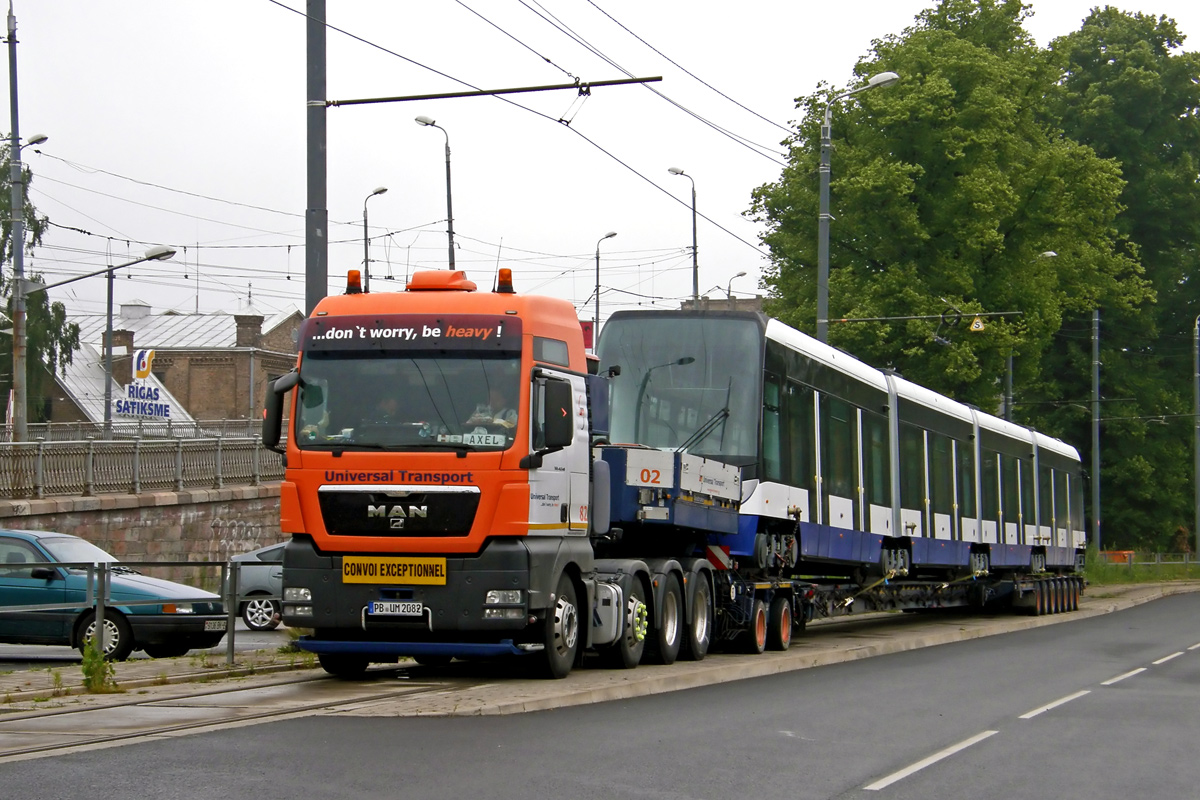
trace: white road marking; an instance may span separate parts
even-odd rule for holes
[[[1020,716],[1019,719],[1030,719],[1071,701],[1077,699],[1090,693],[1090,690],[1083,690],[1064,697],[1043,706],[1030,711]]]
[[[1151,663],[1154,665],[1160,665],[1169,661],[1184,654],[1183,651],[1179,651],[1164,657]]]
[[[965,749],[996,734],[996,730],[985,731],[936,753],[903,769],[863,787],[867,791],[878,791],[933,764]]]
[[[1146,671],[1146,668],[1139,668],[1115,677],[1100,683],[1104,686],[1109,686],[1140,673]]]
[[[1197,643],[1187,648],[1187,650],[1191,651],[1192,650],[1200,649],[1200,643]]]

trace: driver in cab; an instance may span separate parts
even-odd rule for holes
[[[503,391],[497,386],[490,389],[488,402],[478,404],[473,414],[464,423],[469,427],[474,426],[497,427],[510,430],[516,427],[518,416],[517,411],[507,401]]]

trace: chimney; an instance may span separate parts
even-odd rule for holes
[[[113,380],[122,386],[129,384],[132,379],[132,359],[134,336],[134,332],[129,330],[113,330],[112,335],[113,357]],[[105,358],[103,352],[101,358]]]
[[[236,336],[235,347],[258,347],[261,334],[261,327],[265,317],[258,315],[235,315],[236,329]]]

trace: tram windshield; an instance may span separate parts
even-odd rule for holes
[[[684,451],[739,465],[756,463],[762,375],[762,333],[754,318],[636,314],[616,315],[606,324],[598,351],[601,375],[616,366],[621,372],[610,381],[611,441]]]

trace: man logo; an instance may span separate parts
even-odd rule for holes
[[[424,505],[411,505],[406,508],[400,505],[386,506],[388,505],[367,505],[367,518],[385,518],[389,520],[389,528],[396,530],[403,529],[408,518],[428,518],[428,507]]]

